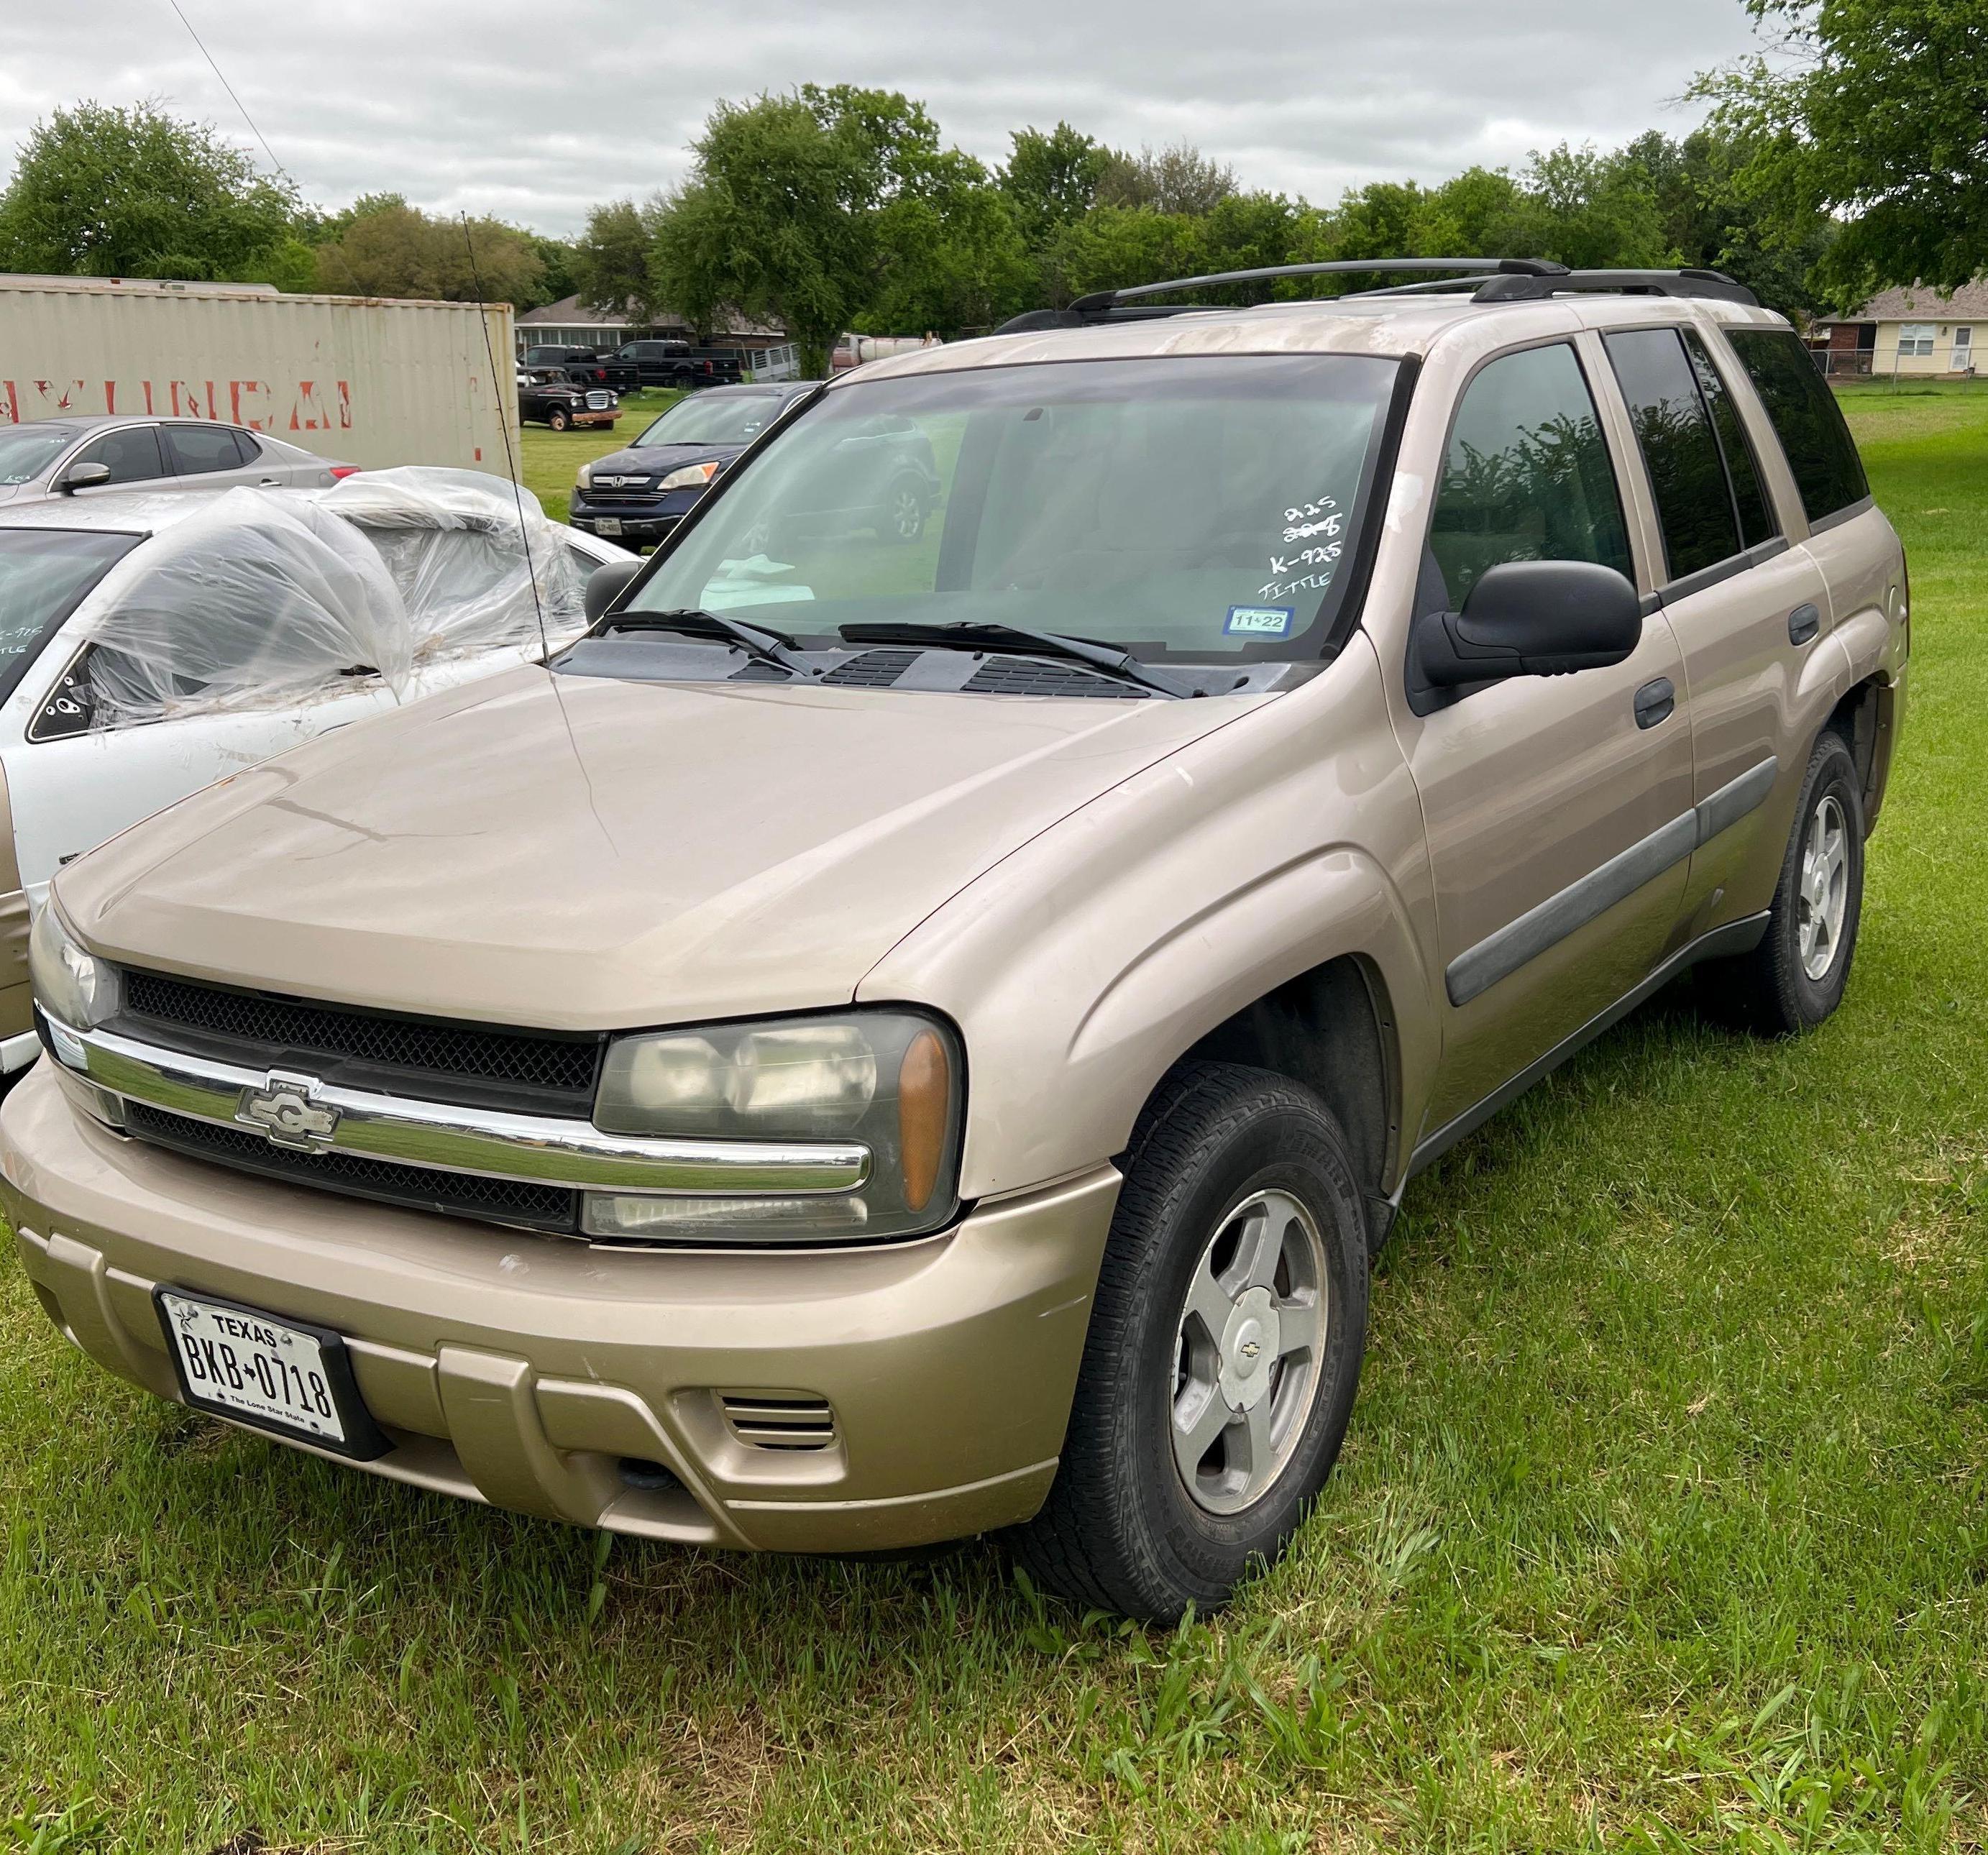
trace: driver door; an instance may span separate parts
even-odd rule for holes
[[[1449,691],[1417,691],[1405,676],[1398,726],[1422,802],[1435,893],[1445,1056],[1422,1137],[1426,1139],[1488,1099],[1645,979],[1664,956],[1680,914],[1694,833],[1692,745],[1681,650],[1661,612],[1650,613],[1634,653],[1621,664],[1549,677],[1522,676]],[[1626,500],[1580,353],[1565,340],[1492,358],[1467,384],[1452,426],[1418,591],[1418,610],[1458,610],[1482,573],[1506,560],[1574,559],[1610,566],[1635,579]]]

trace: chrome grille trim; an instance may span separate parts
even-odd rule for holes
[[[632,1137],[603,1133],[585,1120],[465,1108],[321,1084],[309,1091],[311,1104],[336,1115],[330,1132],[306,1150],[522,1182],[638,1194],[722,1196],[755,1193],[796,1195],[846,1192],[861,1186],[869,1174],[870,1150],[859,1142],[750,1141]],[[101,1029],[79,1032],[46,1019],[57,1059],[112,1096],[238,1130],[257,1124],[245,1113],[250,1100],[272,1086],[272,1073],[150,1045]]]

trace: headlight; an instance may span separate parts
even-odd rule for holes
[[[718,462],[708,462],[686,466],[668,473],[660,481],[658,488],[664,492],[689,488],[700,488],[708,484],[722,468]]]
[[[590,488],[592,481],[592,468],[590,463],[583,463],[577,470],[576,481],[576,487],[583,490]]]
[[[117,969],[86,952],[69,933],[52,898],[46,901],[32,927],[29,945],[29,971],[32,994],[47,1017],[56,1024],[77,1029],[90,1029],[116,1013],[121,994]]]
[[[955,1209],[962,1070],[952,1033],[938,1022],[906,1012],[860,1011],[840,1015],[721,1025],[618,1039],[609,1047],[593,1120],[605,1132],[792,1144],[813,1140],[860,1141],[870,1149],[869,1174],[857,1192],[712,1196],[588,1194],[583,1225],[590,1235],[709,1242],[871,1240],[918,1234],[940,1226]]]

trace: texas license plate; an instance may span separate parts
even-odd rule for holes
[[[154,1294],[177,1375],[188,1404],[363,1460],[382,1454],[388,1445],[359,1398],[343,1340],[327,1330],[276,1318],[256,1309],[162,1286]]]
[[[597,518],[595,531],[600,535],[609,536],[620,536],[623,532],[623,525],[620,519],[606,518]]]

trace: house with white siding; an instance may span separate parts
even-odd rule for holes
[[[1808,342],[1824,371],[1833,377],[1912,375],[1962,377],[1973,373],[1988,343],[1988,276],[1983,276],[1949,294],[1917,285],[1881,292],[1850,316],[1817,320]]]

